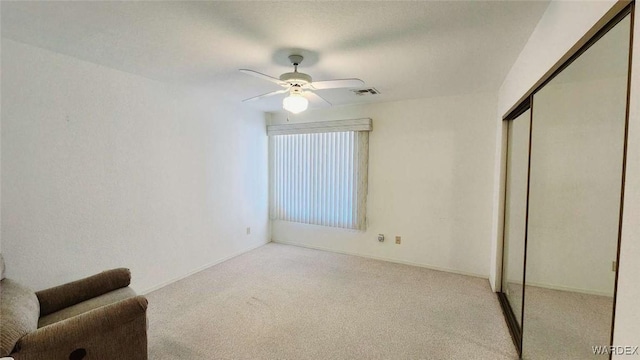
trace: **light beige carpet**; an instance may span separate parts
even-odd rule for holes
[[[148,294],[149,306],[149,350],[151,359],[492,359],[516,359],[517,355],[506,327],[496,295],[491,291],[487,280],[364,258],[271,243]]]
[[[609,357],[593,353],[593,346],[601,345],[607,347],[610,343],[612,314],[613,310],[613,297],[593,295],[574,292],[555,290],[532,286],[526,286],[525,293],[525,314],[523,330],[523,359],[540,360],[562,359],[567,360],[605,359]]]

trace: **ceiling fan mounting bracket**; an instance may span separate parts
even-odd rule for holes
[[[303,61],[303,56],[299,55],[290,55],[289,59],[294,67],[294,71],[282,74],[279,78],[280,80],[289,84],[292,86],[296,86],[297,85],[302,86],[310,84],[312,80],[311,76],[307,74],[298,72],[297,66]]]
[[[300,55],[291,55],[288,57],[291,62],[291,63],[293,66],[297,66],[303,61],[304,57]]]

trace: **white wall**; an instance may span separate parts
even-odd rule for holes
[[[625,197],[620,254],[614,336],[614,346],[640,346],[640,311],[638,305],[640,294],[640,283],[636,280],[640,270],[640,102],[636,100],[640,95],[640,60],[637,54],[640,47],[640,27],[636,21],[634,32],[634,43],[635,53],[632,74],[631,106],[629,119]],[[498,98],[498,111],[501,117],[522,96],[557,62],[599,21],[604,17],[609,16],[612,9],[621,5],[613,0],[595,2],[570,2],[552,1],[549,7],[501,87]],[[499,260],[501,256],[498,238],[499,233],[500,161],[502,154],[502,144],[498,139],[496,150],[496,161],[494,165],[494,223],[490,282],[494,288],[499,282]],[[496,134],[502,134],[501,118],[495,120],[499,124]],[[626,356],[613,356],[622,359]]]
[[[370,135],[369,174],[369,191],[367,207],[368,226],[366,233],[290,222],[274,221],[272,225],[272,241],[282,242],[424,266],[487,277],[490,253],[492,168],[495,139],[495,108],[496,98],[494,94],[477,94],[332,108],[324,110],[311,110],[292,118],[290,122],[336,120],[369,117],[373,119],[373,130]],[[273,114],[272,123],[282,123],[286,121],[283,115]],[[385,233],[386,239],[384,243],[377,242],[377,233]],[[402,245],[396,245],[393,238],[397,235],[402,236]]]
[[[139,291],[149,290],[233,255],[268,242],[267,148],[264,115],[229,103],[202,89],[182,88],[114,70],[49,51],[3,39],[2,46],[2,238],[8,276],[40,289],[118,266],[132,268],[134,288]],[[250,225],[251,235],[245,233]]]
[[[579,1],[566,1],[552,0],[505,79],[499,91],[498,108],[501,117],[547,72],[589,31],[591,27],[599,21],[615,4],[617,0]]]

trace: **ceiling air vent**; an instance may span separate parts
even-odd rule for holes
[[[367,88],[369,89],[365,89],[351,90],[353,91],[355,95],[360,96],[371,95],[375,95],[380,94],[380,91],[374,88]]]

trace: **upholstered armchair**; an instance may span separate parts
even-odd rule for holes
[[[139,296],[130,288],[130,271],[124,268],[109,270],[87,278],[45,290],[35,292],[13,280],[4,278],[4,264],[0,254],[1,279],[0,284],[0,357],[9,356],[17,360],[98,359],[147,359],[147,326],[146,315],[147,301],[145,297]]]

